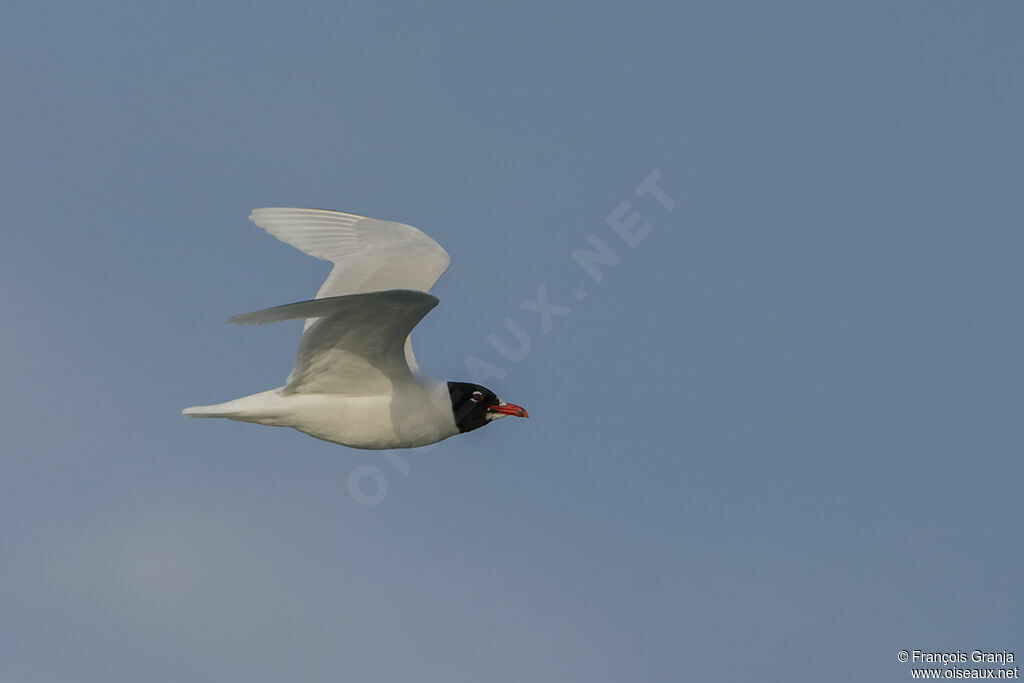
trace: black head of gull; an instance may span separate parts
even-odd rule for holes
[[[478,384],[447,381],[456,426],[462,434],[484,426],[493,421],[509,415],[520,417],[528,417],[527,411],[520,406],[503,401],[489,389]]]

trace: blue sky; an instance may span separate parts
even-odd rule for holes
[[[1020,584],[1024,436],[1021,201],[1024,101],[1018,3],[641,3],[637,4],[321,3],[14,3],[0,26],[3,230],[0,270],[4,391],[0,397],[0,682],[145,681],[814,681],[903,680],[898,650],[1023,650]],[[245,220],[251,208],[278,205],[335,208],[414,224],[446,246],[454,263],[434,291],[442,301],[416,331],[419,365],[438,378],[468,380],[467,356],[501,370],[485,383],[532,414],[399,456],[343,449],[288,430],[180,417],[179,410],[279,386],[289,371],[301,324],[236,329],[222,324],[229,315],[311,297],[329,267],[278,242]],[[570,255],[595,237],[618,257],[598,282]],[[636,212],[652,228],[632,247],[607,222]],[[568,312],[548,321],[522,307],[539,289]],[[385,481],[368,506],[351,493],[354,471]],[[530,338],[528,352],[503,355],[489,335],[515,348],[506,319]],[[634,191],[653,172],[673,206]]]

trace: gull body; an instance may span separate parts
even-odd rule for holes
[[[313,300],[279,306],[229,319],[236,324],[260,324],[304,318],[305,324],[292,372],[284,386],[219,404],[186,408],[182,413],[194,417],[217,417],[272,426],[288,426],[322,440],[355,448],[368,449],[410,448],[427,445],[480,427],[508,415],[527,417],[525,409],[501,400],[489,389],[472,383],[439,381],[420,372],[408,337],[414,327],[439,301],[427,292],[448,267],[451,258],[436,242],[411,226],[345,213],[312,209],[271,208],[255,210],[249,218],[276,237],[312,255],[334,262],[334,268]]]
[[[329,394],[288,393],[281,387],[216,405],[186,409],[185,415],[197,417],[220,417],[272,426],[290,427],[322,440],[360,449],[385,449],[418,447],[437,442],[460,433],[454,418],[447,384],[420,374],[421,383],[418,388],[408,388],[398,395],[344,396]]]

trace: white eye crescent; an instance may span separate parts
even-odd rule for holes
[[[485,396],[479,391],[474,391],[470,397],[471,401],[478,403],[482,401]]]

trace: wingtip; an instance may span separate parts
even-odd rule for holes
[[[228,318],[225,322],[230,325],[255,326],[256,325],[262,324],[257,318],[256,313],[260,313],[263,311],[254,311],[256,312],[235,315]]]
[[[342,217],[349,217],[361,219],[380,220],[382,219],[373,219],[366,215],[353,212],[322,208],[313,207],[291,206],[272,206],[270,207],[260,207],[252,209],[248,217],[251,221],[256,222],[259,214],[264,214],[270,212],[284,212],[303,213],[326,214]]]
[[[251,210],[248,216],[248,219],[259,227],[263,227],[260,222],[262,219],[262,215],[269,211],[273,211],[277,207],[259,207]]]

